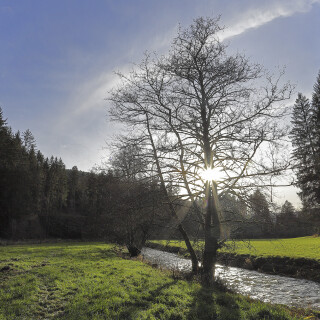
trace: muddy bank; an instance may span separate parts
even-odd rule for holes
[[[300,258],[278,257],[259,257],[247,255],[238,255],[234,253],[218,253],[218,262],[224,265],[258,271],[270,274],[274,274],[315,281],[320,283],[320,262],[315,260]],[[155,243],[147,243],[146,247],[148,247],[173,253],[178,253],[187,257],[188,255],[187,250],[179,247],[175,247],[167,246]]]

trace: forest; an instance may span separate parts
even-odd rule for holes
[[[138,237],[142,241],[149,239],[166,239],[181,238],[174,228],[174,223],[167,212],[168,210],[158,180],[139,181],[137,167],[133,168],[135,151],[119,149],[108,167],[103,169],[93,169],[89,172],[81,171],[75,166],[67,170],[62,160],[54,156],[46,157],[37,148],[35,139],[29,129],[22,133],[13,132],[0,108],[0,239],[50,239],[59,238],[63,239],[102,240],[114,241],[123,244],[134,243]],[[230,221],[225,231],[229,238],[242,238],[291,237],[309,235],[318,232],[319,215],[317,209],[305,207],[298,212],[288,200],[282,206],[275,209],[262,191],[257,188],[250,198],[250,205],[240,201],[230,194],[220,197],[220,204]],[[197,214],[190,209],[190,204],[182,200],[172,190],[175,205],[184,217],[184,226],[192,238],[203,237],[203,233],[195,223]]]
[[[21,134],[19,132],[13,133],[11,128],[7,124],[0,109],[0,207],[0,238],[9,239],[33,239],[56,238],[89,239],[101,239],[116,240],[120,237],[124,237],[122,229],[129,225],[132,230],[135,226],[135,222],[130,214],[134,214],[134,220],[142,216],[145,224],[156,212],[158,207],[157,202],[161,199],[157,185],[149,183],[134,183],[116,176],[112,170],[106,170],[86,172],[79,171],[75,165],[72,169],[66,169],[62,160],[55,157],[45,158],[39,149],[37,150],[36,143],[32,133],[28,130]],[[140,220],[140,227],[144,224]]]

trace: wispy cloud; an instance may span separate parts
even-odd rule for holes
[[[176,25],[156,35],[152,38],[145,41],[145,49],[141,51],[141,47],[137,48],[133,45],[128,52],[121,57],[122,63],[115,70],[111,70],[102,66],[101,67],[102,71],[92,76],[84,76],[85,81],[77,85],[77,87],[73,84],[69,87],[72,92],[66,113],[60,119],[59,123],[62,127],[70,120],[77,116],[90,112],[101,110],[107,104],[105,100],[110,90],[116,87],[120,83],[120,79],[116,72],[118,72],[124,75],[128,75],[133,66],[131,59],[135,57],[137,62],[142,57],[143,51],[161,53],[167,51],[176,32],[178,27],[177,23]]]
[[[106,153],[101,150],[107,137],[111,137],[114,130],[113,125],[107,122],[108,102],[105,100],[110,90],[119,84],[119,78],[113,71],[107,68],[105,70],[90,76],[83,76],[84,81],[75,85],[74,83],[70,85],[70,92],[72,92],[67,103],[68,107],[64,111],[57,119],[57,126],[59,130],[66,138],[65,148],[74,150],[71,154],[69,162],[78,157],[77,163],[81,169],[90,169],[90,163],[99,162],[99,159]],[[278,18],[291,16],[295,14],[309,11],[315,3],[320,3],[320,0],[290,0],[278,2],[269,0],[261,5],[249,8],[241,15],[237,15],[237,18],[226,22],[230,27],[220,34],[220,39],[224,40],[243,33],[250,29],[257,28]],[[145,48],[149,51],[165,52],[169,47],[172,40],[177,30],[177,25],[171,26],[171,27],[160,32],[151,39],[146,39],[145,44]],[[139,48],[133,45],[132,48],[123,55],[120,60],[122,64],[118,70],[127,75],[133,65],[129,63],[133,60],[138,61],[143,51]],[[88,154],[85,161],[80,162],[83,153]],[[141,45],[141,42],[137,40],[135,43]],[[82,141],[78,145],[75,143]]]
[[[257,28],[277,18],[284,17],[288,17],[295,14],[309,11],[312,7],[314,3],[320,3],[320,0],[287,0],[279,3],[276,1],[273,2],[269,1],[258,8],[249,9],[244,13],[232,24],[219,35],[220,39],[223,40],[243,33],[250,29]],[[112,71],[108,70],[90,78],[85,81],[77,88],[73,90],[73,94],[69,106],[69,114],[65,114],[61,120],[61,126],[67,122],[69,117],[78,116],[89,111],[97,110],[106,105],[105,99],[109,90],[115,87],[119,82],[119,77]],[[152,39],[147,39],[146,48],[150,51],[162,52],[167,50],[177,30],[177,24],[168,30],[157,35]],[[129,63],[121,66],[119,70],[126,75],[132,67]]]
[[[288,17],[298,13],[302,13],[307,12],[312,9],[312,6],[317,3],[319,4],[320,0],[288,0],[279,2],[281,1],[268,2],[263,6],[256,8],[250,9],[243,13],[237,21],[233,23],[230,27],[225,29],[219,36],[222,41],[226,39],[243,33],[250,29],[257,28],[278,18],[284,17]]]

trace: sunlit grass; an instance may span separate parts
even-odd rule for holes
[[[254,256],[270,257],[275,256],[295,258],[305,258],[317,260],[320,260],[320,237],[299,237],[301,238],[279,239],[260,239],[240,241],[231,241],[227,242],[227,247],[221,249],[222,252],[233,252],[237,254],[248,254]],[[172,241],[163,240],[158,241],[153,241],[164,245],[186,248],[185,243],[182,241],[170,240]],[[201,241],[197,243],[197,247],[200,251],[203,247],[203,242]]]
[[[252,240],[248,242],[244,241],[237,241],[235,244],[235,249],[238,254],[249,254],[257,256],[261,256],[265,257],[270,256],[275,256],[295,258],[305,258],[317,260],[320,260],[320,237],[301,237],[299,238],[284,239],[264,240]],[[223,250],[228,251],[228,248]]]
[[[237,295],[216,290],[209,290],[202,288],[198,282],[189,282],[172,278],[170,274],[153,268],[139,261],[123,259],[119,254],[119,249],[114,245],[99,243],[65,243],[59,244],[0,246],[0,319],[109,319],[229,319],[264,319],[263,315],[268,319],[302,319],[307,313],[301,310],[299,316],[288,309],[280,306],[272,306]]]

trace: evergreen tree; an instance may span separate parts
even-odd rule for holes
[[[308,222],[306,220],[307,217],[299,217],[294,207],[291,202],[285,201],[281,208],[281,210],[276,219],[276,231],[278,237],[295,237],[308,234],[309,230],[311,229]]]
[[[319,73],[313,88],[314,88],[314,91],[312,97],[312,107],[314,111],[314,122],[316,125],[315,129],[315,133],[317,138],[317,146],[319,149],[320,145],[320,70]]]
[[[314,190],[314,195],[315,201],[319,206],[320,204],[320,70],[319,73],[313,88],[314,88],[314,90],[312,98],[312,107],[314,115],[313,122],[314,127],[313,134],[314,132],[315,148],[315,162],[314,167],[315,165],[316,178],[313,184]]]
[[[29,129],[28,129],[24,132],[23,133],[23,144],[25,148],[28,152],[32,149],[36,150],[36,144],[35,139],[33,135]]]
[[[7,170],[8,164],[8,155],[9,147],[11,136],[10,136],[6,121],[3,116],[2,110],[0,107],[0,237],[8,235],[6,234],[10,220],[9,215],[8,204],[7,200],[8,194],[7,190],[9,181],[8,176]]]
[[[10,134],[8,129],[6,120],[3,117],[3,113],[1,107],[0,110],[0,170],[4,168],[7,157],[9,143],[10,139],[11,139]]]
[[[256,191],[250,196],[249,205],[251,209],[252,213],[252,220],[261,231],[263,236],[264,235],[269,235],[272,233],[273,227],[273,222],[270,211],[269,204],[265,195],[258,189],[256,189]]]
[[[293,127],[290,133],[293,146],[293,158],[295,161],[295,166],[297,177],[297,181],[296,185],[301,189],[299,195],[305,207],[310,207],[320,205],[320,102],[320,74],[314,87],[314,92],[312,100],[312,104],[305,96],[299,93],[293,109],[292,121]]]
[[[0,238],[25,238],[42,237],[45,231],[46,236],[73,238],[79,238],[83,236],[98,238],[119,239],[123,240],[124,236],[121,232],[125,231],[131,240],[137,228],[149,226],[156,202],[160,201],[156,190],[152,189],[150,184],[138,184],[136,180],[128,183],[117,178],[109,171],[104,171],[99,174],[95,171],[88,173],[79,171],[75,166],[70,170],[66,170],[63,160],[53,157],[45,159],[40,150],[36,150],[35,140],[30,130],[26,130],[22,135],[13,132],[7,124],[0,107]],[[135,163],[126,162],[130,171],[131,176],[138,176],[139,170]]]
[[[79,172],[77,166],[73,166],[71,170],[68,171],[68,195],[67,199],[68,207],[71,211],[75,211],[76,207],[76,203],[78,191],[79,177]]]
[[[0,108],[0,131],[1,135],[3,130],[4,131],[6,127],[6,123],[7,124],[5,119],[3,117],[3,112],[1,106]]]
[[[286,220],[289,220],[294,218],[295,216],[295,209],[291,202],[290,202],[286,200],[284,204],[282,205],[280,215],[277,217],[280,217]]]

